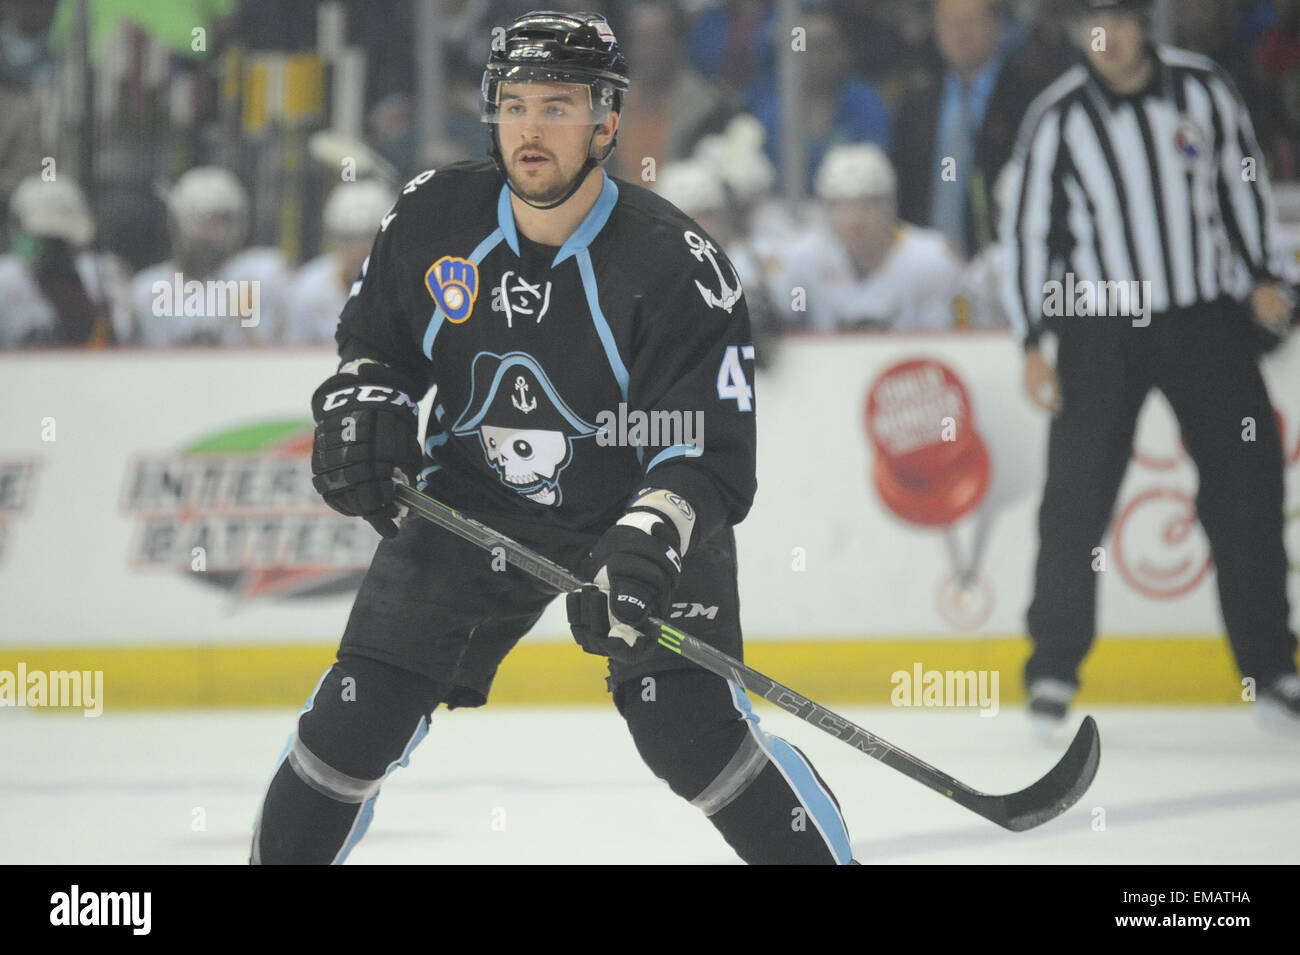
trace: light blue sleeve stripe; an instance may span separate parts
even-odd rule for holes
[[[576,257],[591,316],[612,371],[618,383],[623,402],[628,400],[629,374],[617,349],[612,331],[600,307],[597,286],[589,251],[584,248],[577,252]]]
[[[422,349],[427,358],[432,359],[432,352],[434,341],[446,318],[441,308],[436,307],[422,340]],[[503,240],[503,232],[499,227],[490,234],[471,252],[469,259],[477,266],[488,253]]]
[[[364,804],[355,821],[347,840],[331,864],[342,864],[350,852],[365,834],[373,818],[374,806],[379,794],[378,790]],[[421,715],[420,722],[400,757],[388,766],[382,778],[386,779],[396,768],[408,766],[410,755],[414,749],[427,735],[429,724],[427,717]]]
[[[644,469],[648,472],[664,461],[680,456],[695,457],[702,455],[702,451],[697,447],[690,445],[674,445],[659,452]]]
[[[728,681],[735,707],[746,721],[759,744],[787,781],[807,811],[813,823],[824,839],[839,864],[848,866],[852,861],[852,850],[846,827],[841,814],[830,795],[820,783],[805,759],[785,740],[767,733],[758,726],[758,720],[743,689],[733,682]]]

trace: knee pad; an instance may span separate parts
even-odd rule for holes
[[[710,816],[728,806],[762,771],[769,760],[737,708],[726,681],[705,671],[671,671],[628,681],[619,687],[614,702],[627,723],[640,755],[656,776],[665,781],[674,792]]]
[[[397,765],[404,764],[411,750],[427,730],[429,720],[448,688],[426,678],[368,658],[345,656],[327,671],[299,719],[298,730],[290,742],[286,760],[298,776],[312,788],[341,802],[361,803],[373,795],[385,775]]]

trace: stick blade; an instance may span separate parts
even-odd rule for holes
[[[1100,757],[1100,737],[1094,718],[1086,715],[1083,722],[1063,757],[1049,773],[1026,789],[1002,797],[1002,810],[994,821],[1011,831],[1024,831],[1042,824],[1064,813],[1080,799],[1090,786],[1098,770]]]

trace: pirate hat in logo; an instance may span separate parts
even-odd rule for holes
[[[573,411],[558,393],[544,371],[532,356],[518,351],[502,355],[484,352],[474,358],[471,375],[471,398],[466,410],[453,426],[453,432],[460,437],[472,433],[484,425],[500,428],[557,431],[571,437],[585,437],[595,434],[597,428]]]
[[[523,352],[505,354],[481,353],[473,360],[470,404],[451,429],[458,437],[478,433],[485,455],[507,486],[543,504],[559,504],[558,476],[572,456],[572,439],[595,435],[597,428],[568,407],[536,360]]]

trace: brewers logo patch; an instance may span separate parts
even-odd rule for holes
[[[476,264],[468,259],[452,256],[443,256],[426,271],[425,284],[432,297],[451,323],[458,324],[467,320],[473,308],[478,293],[478,273]]]

